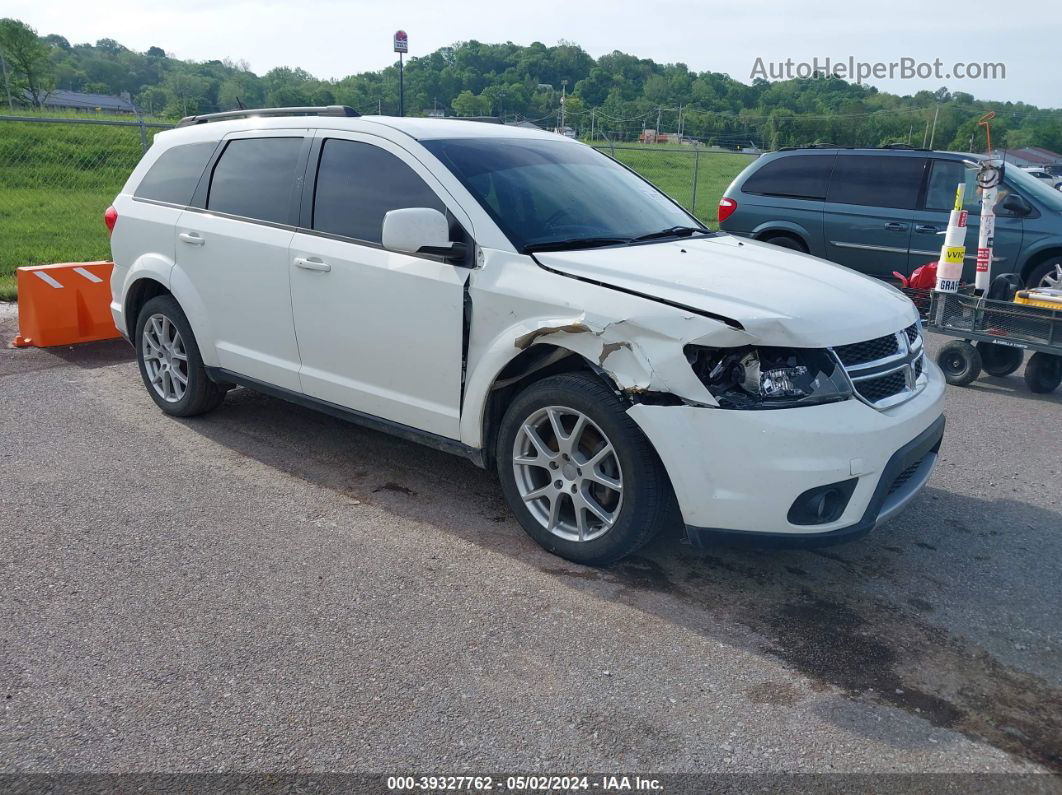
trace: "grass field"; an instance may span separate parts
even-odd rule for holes
[[[13,300],[16,296],[14,270],[20,266],[60,262],[108,259],[109,243],[102,215],[141,156],[140,134],[137,128],[73,124],[53,124],[0,121],[0,300]],[[687,147],[678,148],[626,145],[631,148],[616,148],[614,155],[688,208],[692,203],[693,152]],[[700,153],[695,214],[714,227],[717,201],[728,184],[751,160],[743,154]]]

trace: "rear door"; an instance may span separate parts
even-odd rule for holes
[[[175,278],[187,278],[202,304],[199,310],[206,343],[214,342],[220,367],[290,390],[300,391],[299,360],[291,306],[288,249],[297,221],[303,171],[309,140],[301,130],[273,130],[230,134],[197,190],[193,206],[178,218]]]
[[[750,174],[741,185],[740,194],[728,197],[737,200],[736,211],[720,226],[725,231],[770,238],[772,232],[788,231],[797,234],[808,244],[809,253],[823,257],[823,205],[829,173],[835,156],[835,152],[810,152],[805,154],[786,155],[767,162]]]
[[[976,256],[980,223],[980,197],[975,178],[976,172],[957,160],[934,158],[930,162],[926,189],[920,209],[915,212],[908,269],[912,270],[928,262],[938,259],[957,185],[961,182],[965,183],[964,209],[968,211],[967,230],[965,241],[966,253],[962,279],[973,284],[976,271]],[[1023,234],[1022,219],[1002,209],[1000,203],[1010,189],[1004,184],[997,194],[992,273],[996,275],[1015,271]]]
[[[879,155],[863,155],[838,153],[829,183],[824,210],[824,232],[826,240],[826,256],[830,260],[875,277],[891,279],[894,271],[906,273],[913,221],[927,160],[922,157]]]

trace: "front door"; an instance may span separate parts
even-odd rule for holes
[[[307,395],[388,420],[453,439],[459,438],[463,350],[464,286],[470,269],[434,258],[389,251],[381,246],[382,217],[390,210],[411,207],[430,207],[446,212],[442,189],[432,175],[402,149],[377,137],[354,133],[322,132],[312,151],[309,172],[317,177],[308,182],[301,226],[292,240],[289,255],[294,318],[302,364],[301,383]]]
[[[823,225],[828,259],[866,274],[891,280],[894,271],[906,273],[912,229],[912,222],[926,162],[924,158],[896,155],[859,155],[838,153],[831,176],[824,208]]]
[[[975,179],[977,171],[956,160],[932,159],[923,206],[915,214],[908,270],[912,271],[919,266],[938,259],[957,185],[965,181],[964,208],[968,213],[965,243],[966,253],[962,277],[964,282],[973,284],[976,272],[976,257],[980,224],[980,199]],[[1018,255],[1021,249],[1023,229],[1022,219],[1002,209],[1001,203],[1011,188],[1005,184],[1000,187],[997,196],[992,272],[993,276],[1009,272],[1016,272]]]

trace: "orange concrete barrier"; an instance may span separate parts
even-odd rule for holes
[[[14,342],[15,347],[49,347],[116,338],[120,336],[114,324],[110,309],[111,294],[109,280],[114,264],[110,262],[89,262],[23,267],[17,269],[19,333]]]

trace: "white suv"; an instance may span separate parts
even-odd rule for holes
[[[582,564],[604,564],[628,555],[681,516],[688,540],[699,546],[717,538],[825,544],[865,533],[905,505],[929,478],[943,432],[941,373],[924,354],[917,312],[909,300],[888,285],[809,256],[708,230],[648,182],[596,150],[557,134],[457,120],[365,117],[343,107],[260,111],[192,117],[159,136],[108,211],[114,261],[112,310],[117,328],[134,344],[147,391],[165,413],[184,417],[212,410],[236,384],[462,455],[497,470],[505,496],[525,530],[547,549]]]

